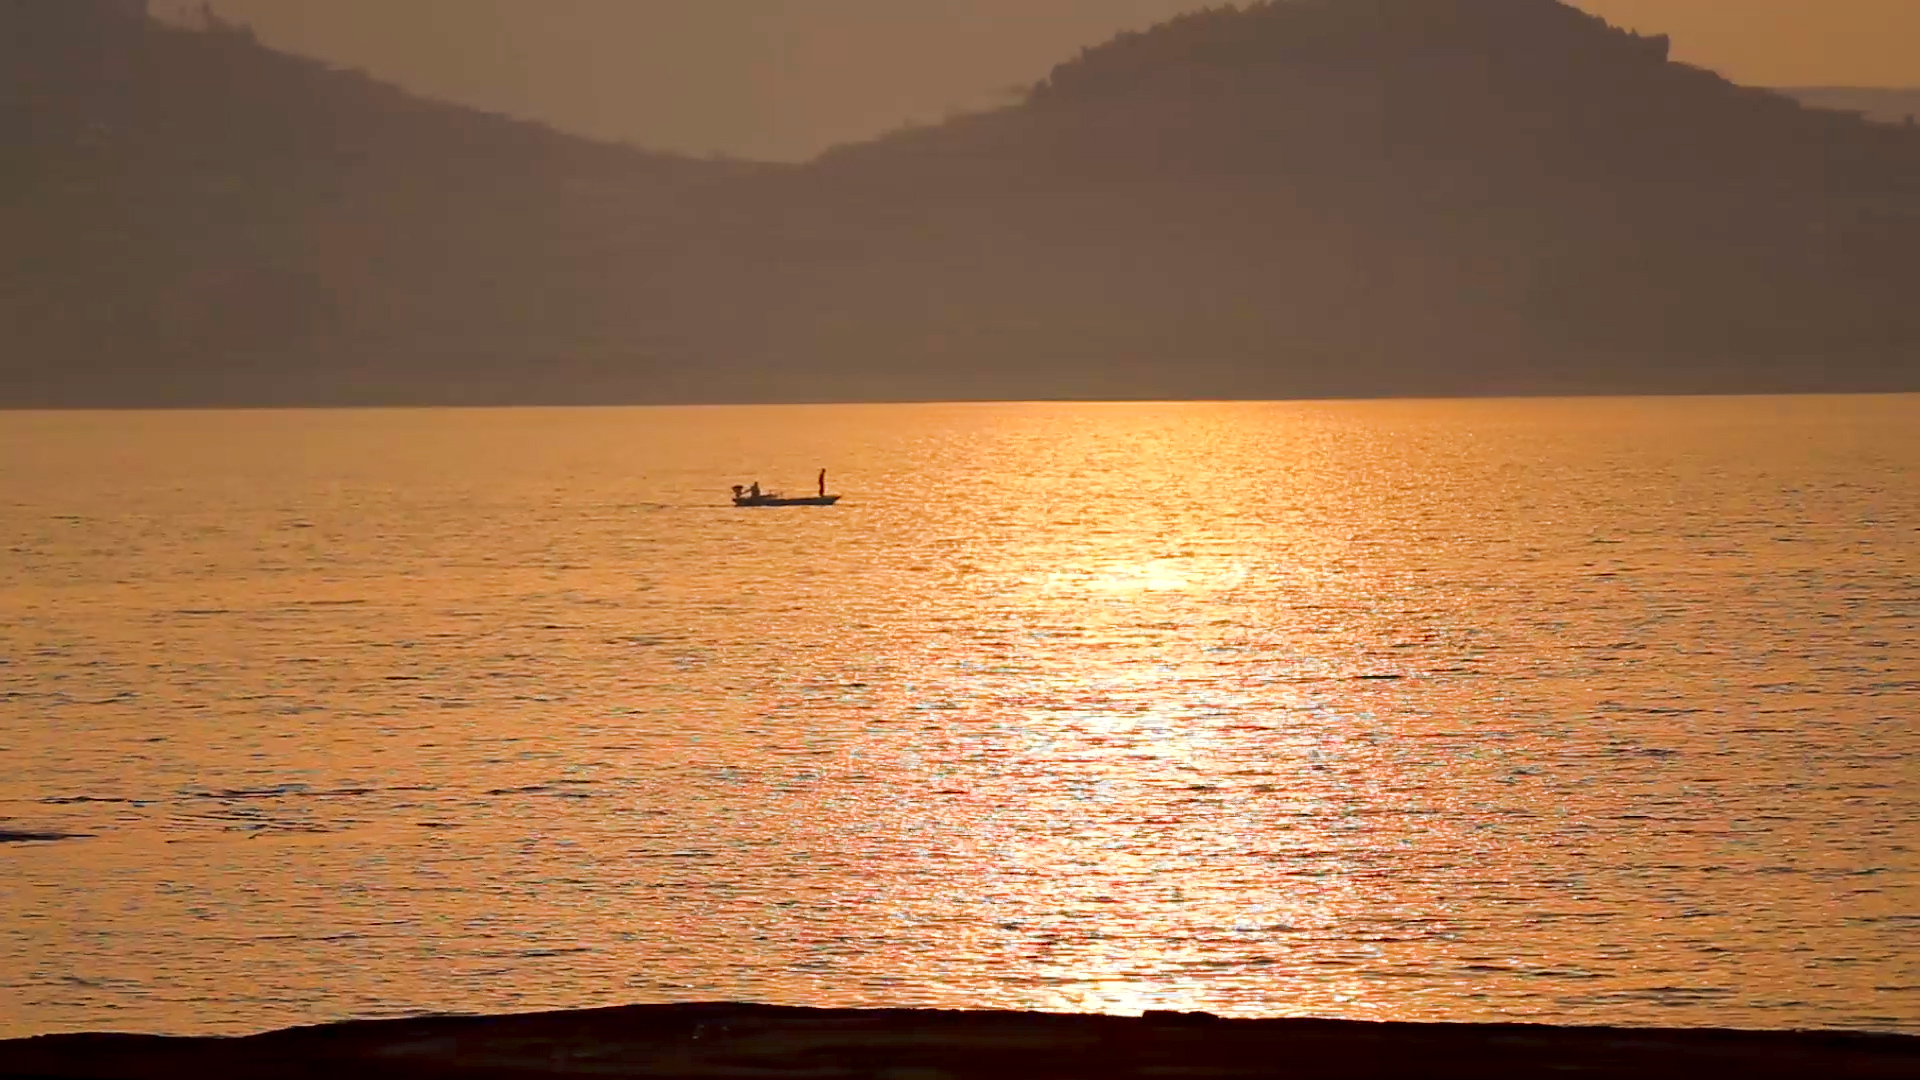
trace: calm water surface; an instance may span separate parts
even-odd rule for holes
[[[1920,1030],[1920,397],[1262,405],[1007,405],[576,411],[0,415],[0,830],[85,834],[57,842],[0,844],[0,1035],[90,1029],[233,1033],[335,1018],[697,999],[1428,1019]],[[834,510],[734,511],[723,496],[736,481],[805,488],[823,464],[848,498]]]

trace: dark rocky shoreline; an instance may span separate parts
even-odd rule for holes
[[[687,1004],[503,1017],[450,1017],[352,1023],[232,1039],[186,1039],[106,1035],[55,1036],[0,1044],[0,1077],[197,1080],[214,1077],[518,1077],[557,1076],[937,1080],[1104,1077],[1208,1078],[1295,1077],[1737,1077],[1920,1078],[1920,1038],[1900,1035],[1370,1023],[1316,1020],[1222,1020],[1203,1014],[1150,1013],[1142,1018],[983,1012],[825,1010],[730,1004]]]

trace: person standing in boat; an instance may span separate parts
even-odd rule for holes
[[[757,480],[750,485],[749,493],[752,498],[761,498],[761,489]]]
[[[824,468],[819,471],[818,478],[818,495],[823,498],[827,496],[826,471]]]

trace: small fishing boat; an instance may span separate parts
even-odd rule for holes
[[[749,486],[735,485],[732,489],[733,504],[737,507],[827,506],[832,506],[840,500],[840,495],[827,493],[826,472],[823,468],[818,475],[818,495],[806,497],[785,497],[776,492],[761,490],[757,481]]]
[[[733,502],[736,507],[820,506],[830,506],[836,504],[842,496],[836,494],[823,496],[787,498],[773,492],[765,492],[758,496],[746,495],[735,496]]]

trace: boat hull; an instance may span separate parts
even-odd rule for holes
[[[734,499],[734,506],[743,508],[758,507],[810,506],[832,506],[840,500],[841,495],[829,495],[817,497],[789,498],[762,496],[745,496]]]

